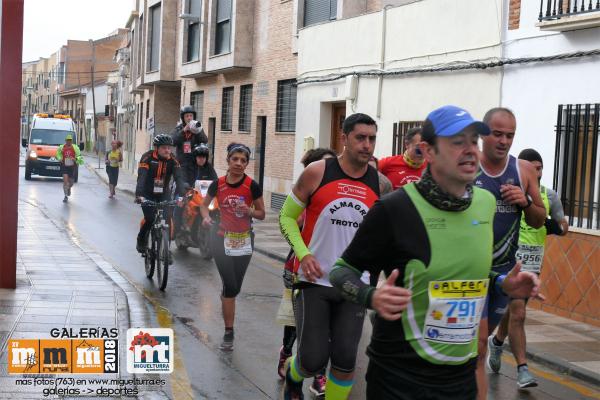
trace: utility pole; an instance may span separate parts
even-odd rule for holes
[[[94,74],[95,66],[95,48],[93,38],[88,41],[90,41],[92,48],[91,78],[92,99],[93,107],[93,120],[94,130],[95,144],[98,157],[98,169],[100,169],[100,151],[98,137],[98,127],[96,115],[95,90],[94,82],[95,78]]]

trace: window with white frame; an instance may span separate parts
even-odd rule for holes
[[[253,85],[249,84],[250,85],[242,85],[240,88],[240,96],[239,113],[238,130],[242,132],[250,132],[251,125],[252,107],[252,95]]]
[[[214,54],[217,55],[231,52],[230,51],[231,45],[230,46],[231,38],[231,22],[232,0],[217,0],[216,13],[215,41]]]
[[[185,9],[190,18],[185,20],[187,32],[187,39],[185,61],[188,62],[199,60],[200,48],[200,28],[201,14],[202,0],[185,0]]]
[[[296,108],[297,88],[295,79],[279,81],[277,85],[276,125],[276,132],[295,132],[296,124]]]
[[[149,35],[150,42],[148,47],[149,51],[148,60],[148,67],[149,71],[155,71],[159,69],[160,57],[160,48],[161,26],[161,4],[159,3],[149,9],[150,37]]]
[[[196,120],[201,122],[203,119],[204,92],[205,91],[197,91],[195,92],[191,92],[190,97],[190,104],[194,109],[196,112]]]
[[[228,88],[223,88],[222,97],[221,129],[223,131],[231,131],[232,129],[233,100],[234,88],[232,87],[226,87]]]

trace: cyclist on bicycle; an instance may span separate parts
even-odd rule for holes
[[[153,139],[154,150],[151,150],[142,155],[139,164],[136,191],[136,202],[142,203],[146,200],[151,200],[156,202],[169,200],[171,191],[170,186],[171,178],[174,178],[177,186],[177,194],[183,197],[187,186],[183,178],[180,166],[176,159],[171,155],[171,146],[173,146],[173,141],[170,135],[164,134],[159,134]],[[144,252],[147,235],[154,221],[154,207],[142,205],[144,220],[137,237],[137,243],[136,250],[141,253]]]

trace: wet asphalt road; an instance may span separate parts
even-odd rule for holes
[[[178,360],[175,373],[171,377],[171,394],[174,399],[196,398],[229,399],[281,399],[281,384],[276,373],[276,365],[283,329],[274,321],[282,289],[280,263],[259,254],[254,255],[237,302],[235,352],[223,353],[218,350],[223,331],[219,298],[221,282],[213,262],[200,259],[197,250],[178,251],[173,244],[174,264],[170,269],[168,287],[164,293],[159,291],[154,283],[145,277],[142,258],[135,252],[135,240],[142,215],[140,207],[127,194],[119,193],[116,200],[107,199],[108,189],[93,172],[81,166],[78,183],[74,187],[70,203],[62,204],[62,184],[59,179],[34,177],[33,181],[24,181],[21,167],[20,198],[42,208],[55,219],[61,221],[73,232],[74,236],[92,246],[117,268],[149,300],[144,304],[130,304],[132,314],[149,310],[155,315],[155,327],[173,327],[176,337]],[[506,356],[501,375],[490,375],[490,399],[502,400],[523,399],[600,399],[600,390],[533,363],[529,367],[540,379],[540,388],[521,391],[516,389],[514,361]],[[370,332],[370,323],[366,322],[360,347],[356,382],[350,399],[363,399],[366,387],[364,379],[367,361],[364,351]],[[310,398],[307,381],[304,393]]]

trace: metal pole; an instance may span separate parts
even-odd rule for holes
[[[28,139],[29,139],[30,122],[31,106],[31,95],[32,94],[28,93],[28,97],[27,116],[27,126],[25,134]]]
[[[18,149],[21,110],[22,70],[22,49],[24,0],[2,0],[0,19],[0,78],[0,119],[2,126],[1,136],[4,148],[8,150],[0,160],[0,167],[3,173],[3,186],[0,195],[0,222],[2,226],[2,239],[0,243],[0,288],[15,289],[16,285],[17,241],[18,215],[19,154]]]
[[[95,62],[95,48],[94,43],[91,38],[90,41],[92,48],[91,78],[92,99],[93,105],[93,118],[94,130],[95,144],[97,152],[98,158],[98,169],[100,169],[100,148],[98,138],[98,130],[96,114],[95,91],[95,87],[94,83],[95,77],[94,78]]]

